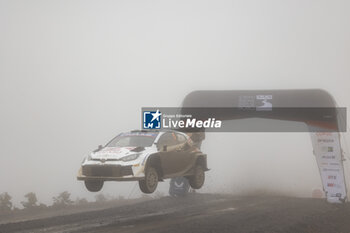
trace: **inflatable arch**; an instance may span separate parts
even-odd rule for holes
[[[220,118],[223,120],[230,120],[248,118],[269,118],[283,120],[305,122],[310,133],[314,152],[319,170],[324,191],[328,202],[335,203],[341,203],[346,201],[347,195],[343,164],[343,156],[340,141],[340,121],[336,109],[336,103],[330,94],[323,90],[250,90],[246,91],[242,90],[201,90],[189,93],[183,101],[182,107],[182,111],[187,108],[264,108],[273,110],[281,108],[285,109],[304,108],[313,108],[328,109],[327,113],[329,116],[329,109],[333,109],[333,113],[336,117],[327,120],[322,114],[316,114],[322,117],[309,115],[301,111],[297,111],[292,114],[288,114],[288,111],[275,111],[275,114],[261,114],[261,111],[250,111],[242,115],[240,112],[228,111],[221,113]]]

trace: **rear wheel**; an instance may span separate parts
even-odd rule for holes
[[[156,169],[152,167],[148,167],[145,172],[145,179],[139,181],[139,186],[142,192],[145,193],[152,193],[156,190],[158,183],[158,174]]]
[[[101,190],[103,186],[104,182],[105,181],[97,180],[85,180],[85,187],[86,187],[88,191],[93,192],[97,192]]]
[[[205,179],[205,175],[203,167],[201,165],[197,164],[194,168],[194,175],[190,176],[189,179],[190,186],[194,189],[199,189],[203,186]]]

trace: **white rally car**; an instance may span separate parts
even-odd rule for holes
[[[164,179],[182,176],[188,178],[190,185],[193,189],[200,189],[204,183],[205,177],[205,171],[208,171],[207,164],[207,156],[200,151],[186,134],[176,131],[141,131],[137,130],[120,134],[114,138],[105,146],[101,146],[85,158],[78,173],[77,179],[84,181],[87,189],[92,192],[96,192],[101,190],[105,181],[138,181],[141,191],[145,193],[153,193],[157,186],[158,182]]]

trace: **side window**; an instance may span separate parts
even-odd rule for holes
[[[164,145],[171,146],[177,144],[176,137],[174,133],[167,133],[163,134],[160,138],[158,142],[158,145],[160,148],[164,146]]]
[[[186,142],[187,139],[186,138],[184,135],[178,133],[176,134],[178,143],[181,144],[185,142]]]

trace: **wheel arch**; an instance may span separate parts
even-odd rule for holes
[[[161,164],[160,155],[157,153],[153,153],[155,154],[151,154],[146,158],[145,167],[145,171],[149,165],[150,166],[154,167],[157,171],[159,176],[159,180],[163,180],[163,175],[164,175]]]

